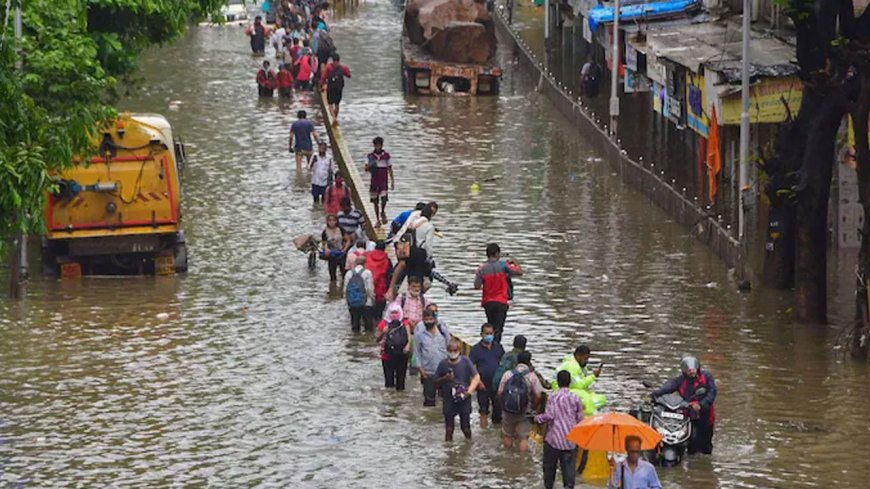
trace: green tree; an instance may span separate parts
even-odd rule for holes
[[[867,120],[870,109],[870,9],[858,13],[852,0],[779,0],[795,24],[797,39],[797,56],[803,88],[803,99],[796,119],[780,132],[779,152],[769,170],[771,184],[765,189],[771,200],[771,216],[780,221],[781,236],[773,240],[785,253],[769,253],[765,260],[775,260],[775,264],[766,263],[766,282],[786,287],[795,284],[795,316],[799,322],[822,323],[827,320],[827,262],[827,208],[829,199],[837,132],[847,113],[853,115],[858,146],[857,155],[860,199],[866,216],[870,216],[870,150],[867,139]],[[865,354],[867,342],[859,339],[868,335],[866,274],[870,271],[870,222],[865,218],[862,246],[859,256],[856,330],[854,352]]]
[[[91,135],[114,116],[113,102],[118,78],[128,78],[135,71],[137,57],[149,46],[168,42],[182,34],[191,21],[216,11],[223,4],[222,0],[12,0],[0,14],[0,249],[17,233],[38,234],[43,231],[44,196],[51,187],[50,173],[71,164],[74,155],[86,155],[91,149]],[[12,19],[14,8],[21,5],[24,28],[20,41],[15,38]]]

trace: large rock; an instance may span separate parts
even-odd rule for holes
[[[438,58],[447,61],[462,63],[486,64],[495,54],[496,43],[492,29],[479,23],[471,22],[450,22],[445,29],[438,31],[426,46],[429,51]]]
[[[486,9],[485,0],[408,0],[404,19],[407,33],[411,42],[422,46],[441,59],[454,62],[485,63],[495,54],[496,41],[492,20]]]

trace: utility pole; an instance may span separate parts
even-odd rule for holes
[[[618,85],[620,56],[619,51],[619,30],[620,8],[620,0],[614,0],[614,16],[612,40],[612,54],[611,95],[609,103],[610,123],[610,131],[615,140],[617,136],[617,127],[619,112],[619,101],[617,93]]]
[[[544,17],[545,23],[544,35],[545,39],[545,50],[549,50],[550,36],[550,0],[545,0],[545,19]]]
[[[750,61],[749,56],[750,34],[751,0],[743,0],[742,31],[742,85],[741,89],[742,99],[742,105],[740,129],[739,168],[739,187],[738,192],[739,200],[738,223],[738,239],[741,249],[745,249],[745,222],[746,194],[748,183],[748,169],[750,128],[749,107],[749,71]]]
[[[24,290],[24,286],[28,272],[27,257],[27,235],[23,232],[19,232],[14,240],[11,252],[12,253],[10,281],[10,296],[13,298],[19,298],[23,296]],[[20,2],[15,6],[14,19],[14,32],[16,49],[20,49],[20,45],[23,32],[23,26]],[[20,53],[17,53],[16,68],[19,72],[22,68],[22,63]],[[25,220],[25,215],[18,215],[16,221],[20,226]]]

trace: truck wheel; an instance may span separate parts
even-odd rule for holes
[[[187,272],[188,268],[188,261],[186,247],[186,243],[179,243],[174,246],[175,269],[176,273],[183,273]]]
[[[54,277],[59,277],[60,269],[56,259],[56,256],[50,244],[41,246],[41,257],[42,273],[47,276]]]
[[[174,246],[175,269],[176,273],[185,273],[188,269],[188,259],[186,245],[185,235],[183,230],[179,230],[176,234],[176,238]]]

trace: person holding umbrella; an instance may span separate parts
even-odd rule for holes
[[[625,461],[617,463],[612,459],[608,459],[614,470],[608,482],[608,489],[663,489],[659,480],[654,466],[649,462],[640,459],[642,441],[640,437],[634,435],[630,435],[625,438],[624,446],[628,456]]]
[[[662,439],[662,435],[648,425],[625,413],[611,412],[586,417],[570,431],[565,438],[569,441],[576,443],[579,448],[592,452],[613,452],[625,449],[628,453],[628,459],[618,464],[611,460],[609,462],[613,470],[608,485],[608,489],[661,489],[654,467],[646,461],[640,460],[641,450],[654,450]]]

